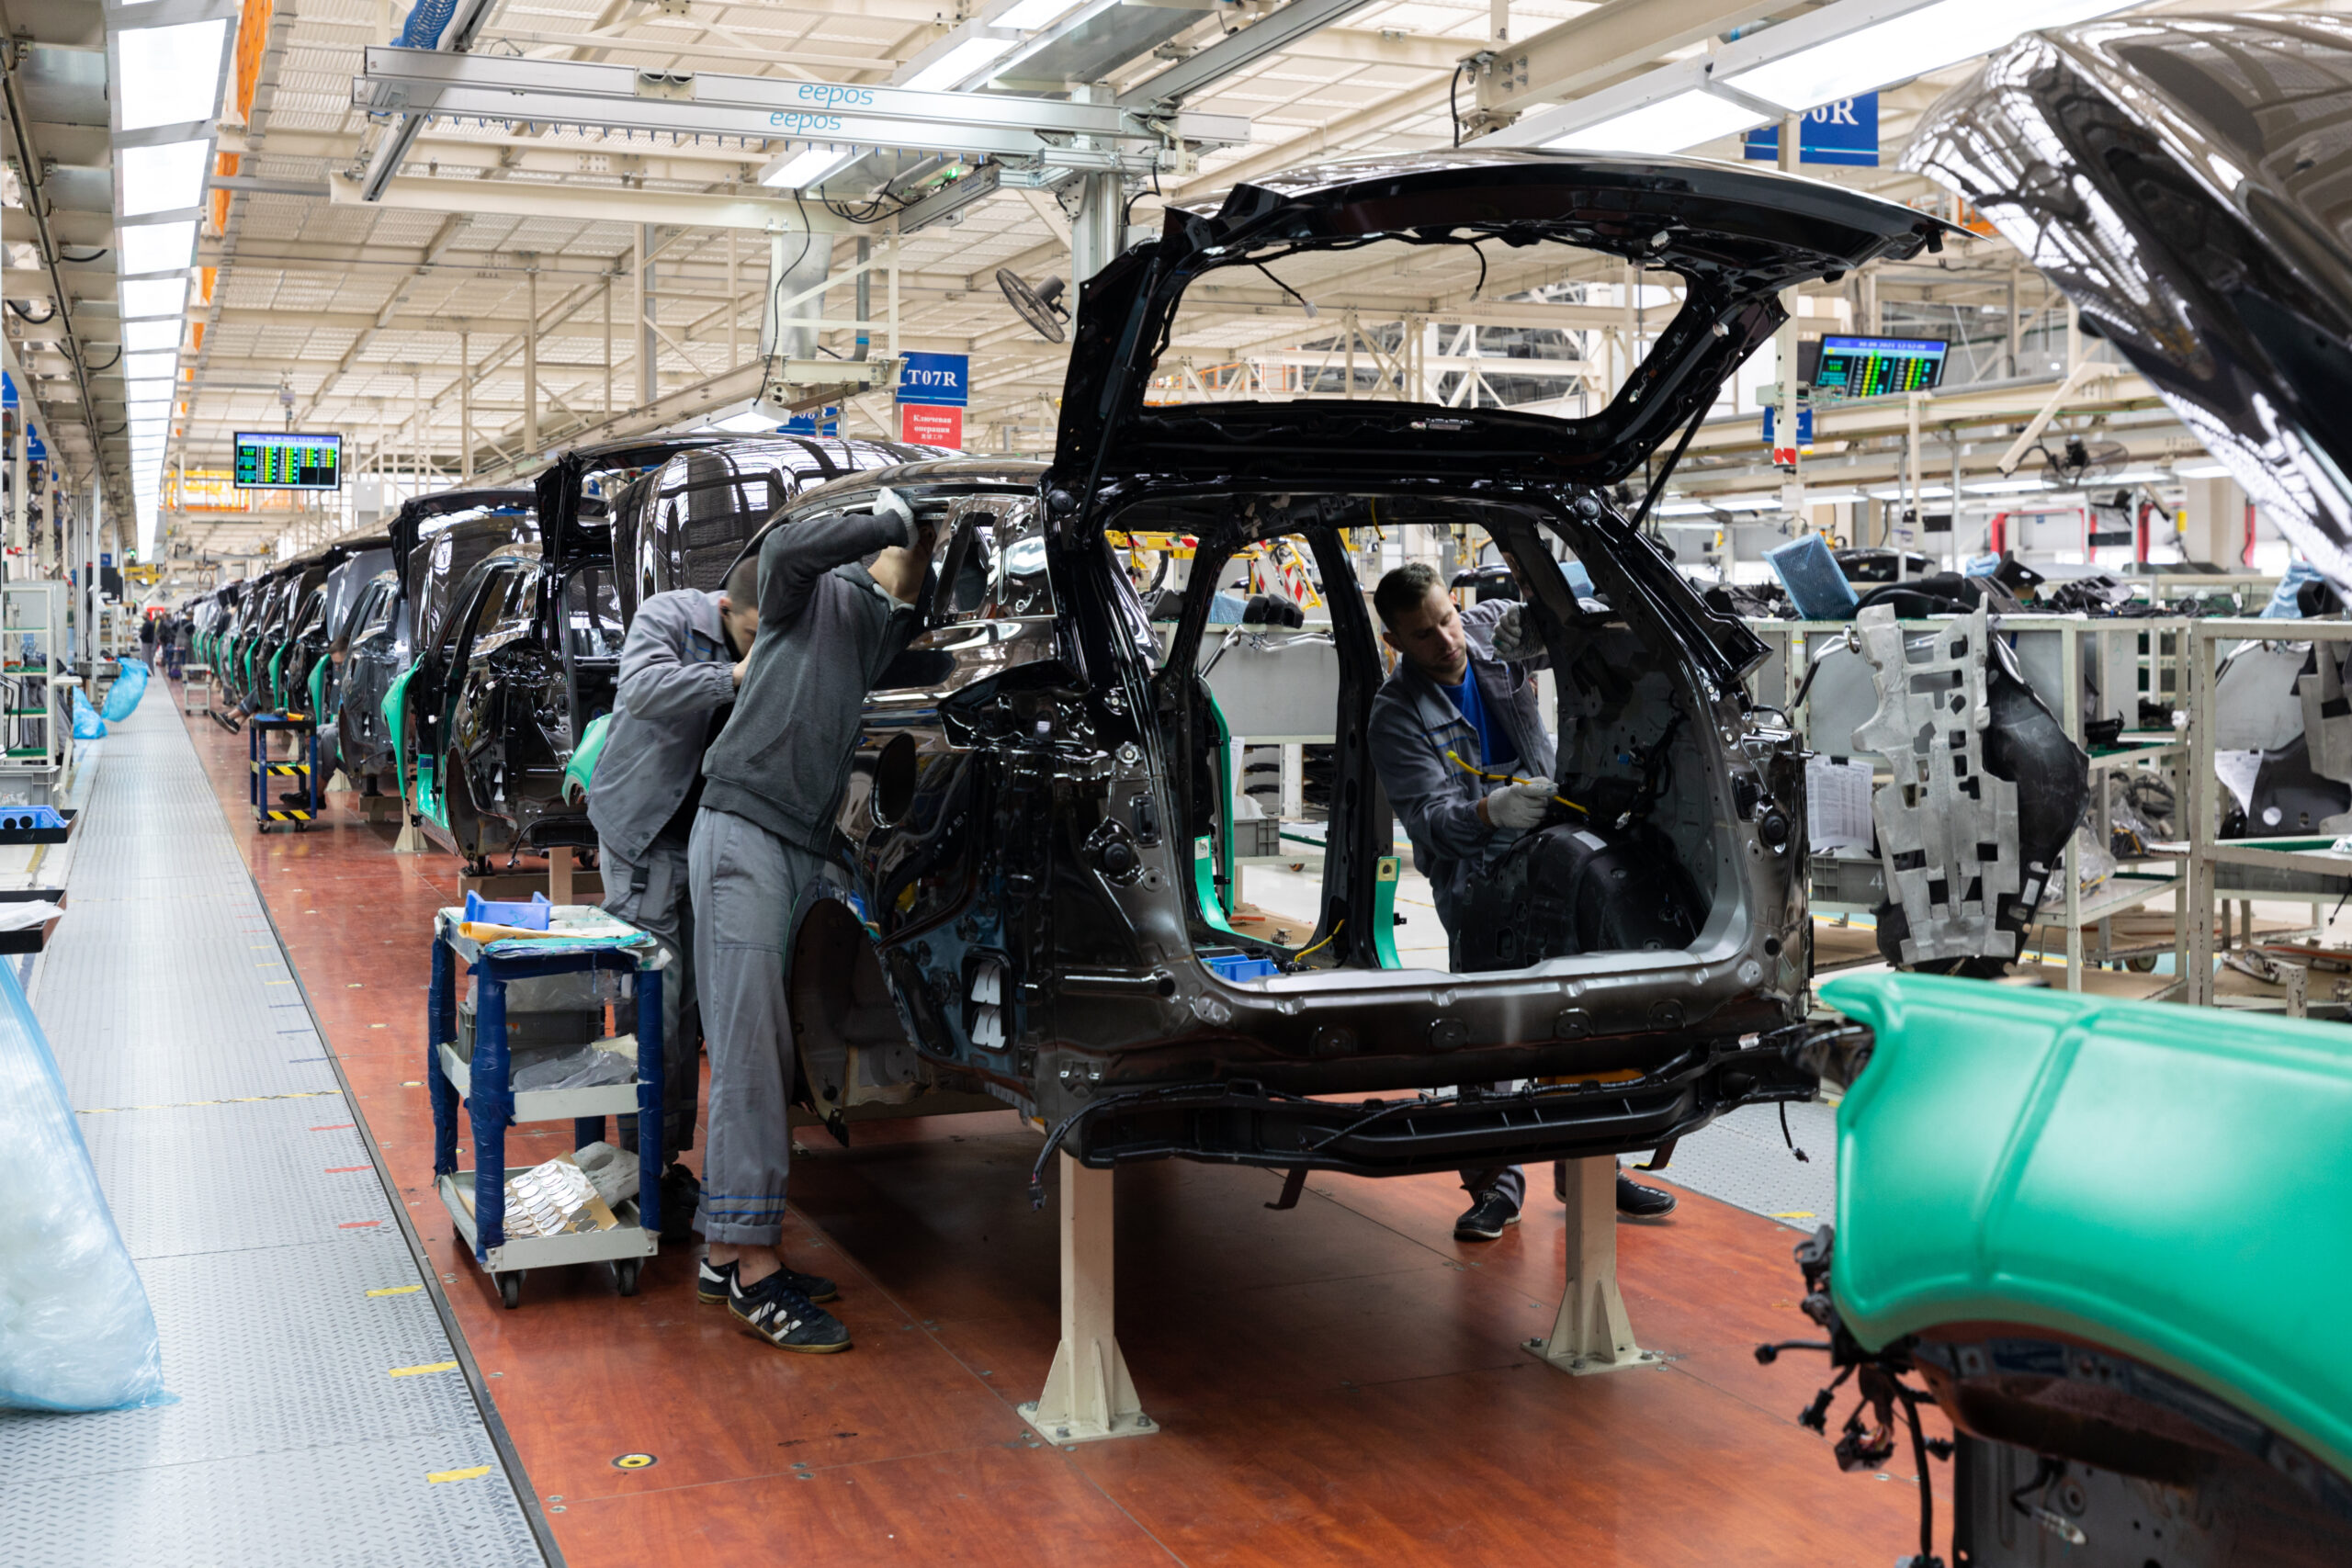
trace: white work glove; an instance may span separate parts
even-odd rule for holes
[[[903,547],[913,549],[919,538],[915,516],[909,503],[892,489],[885,486],[876,492],[872,510],[876,516],[890,516],[899,519],[903,531]]]
[[[1493,632],[1492,644],[1495,657],[1506,662],[1514,661],[1542,650],[1540,640],[1531,637],[1523,626],[1522,614],[1524,605],[1513,603],[1498,620]]]
[[[1552,781],[1540,779],[1524,784],[1516,784],[1496,790],[1486,797],[1486,815],[1490,824],[1497,829],[1525,830],[1539,827],[1546,815],[1556,786]]]

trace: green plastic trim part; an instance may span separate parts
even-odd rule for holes
[[[379,711],[387,725],[394,753],[397,792],[402,799],[413,802],[410,788],[410,773],[405,726],[406,689],[417,668],[413,663],[390,682],[379,705]]]
[[[1874,1054],[1839,1109],[1834,1297],[1848,1325],[1869,1348],[1943,1324],[2018,1324],[2108,1346],[2178,1376],[2260,1421],[2352,1478],[2352,1365],[2336,1343],[2352,1282],[2352,1058],[2343,1026],[1927,976],[1840,975],[1822,986],[1823,1000],[1875,1030]]]
[[[290,706],[282,689],[282,671],[285,656],[291,646],[290,642],[282,645],[272,656],[266,667],[267,691],[274,710],[283,713]]]
[[[1395,906],[1401,871],[1401,858],[1390,853],[1377,859],[1374,888],[1374,907],[1373,911],[1374,949],[1378,966],[1394,970],[1402,967],[1394,942]]]
[[[324,694],[324,678],[330,664],[330,656],[322,656],[313,661],[308,685],[311,701],[311,713],[314,722],[322,723],[333,716],[326,713],[326,701]]]
[[[611,716],[609,713],[598,716],[590,722],[564,771],[562,796],[568,804],[583,804],[588,797],[595,767],[607,737]]]

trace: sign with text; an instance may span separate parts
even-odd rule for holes
[[[896,393],[899,403],[962,408],[968,405],[969,379],[969,355],[933,353],[909,353],[903,356]]]
[[[964,412],[961,407],[903,403],[899,406],[900,439],[908,444],[957,449],[962,446]]]
[[[1799,163],[1874,167],[1879,165],[1879,96],[1873,92],[1825,104],[1807,112],[1803,118],[1798,143]],[[1779,155],[1780,126],[1774,125],[1745,132],[1744,156],[1750,161],[1776,161]]]
[[[778,427],[778,433],[799,435],[835,437],[839,435],[841,411],[839,405],[826,405],[820,410],[794,414]]]
[[[335,490],[340,488],[340,434],[321,433],[239,433],[233,436],[233,482],[237,489]]]

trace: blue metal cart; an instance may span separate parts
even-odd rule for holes
[[[275,823],[291,822],[299,833],[321,813],[317,728],[309,716],[261,712],[253,716],[247,725],[250,772],[249,796],[259,831],[266,834]],[[301,752],[299,760],[280,761],[268,757],[268,738],[279,732],[295,735]],[[279,797],[276,780],[300,779],[304,805],[290,808]]]
[[[496,1281],[508,1309],[519,1305],[522,1276],[528,1269],[602,1261],[614,1263],[621,1295],[635,1295],[642,1259],[657,1254],[661,1225],[662,970],[667,957],[653,939],[588,906],[560,906],[548,937],[477,942],[462,933],[463,908],[443,908],[436,917],[428,1000],[428,1075],[434,1119],[435,1185],[458,1232],[472,1247],[476,1260]],[[634,1082],[578,1089],[515,1091],[512,1089],[505,989],[511,981],[592,970],[617,971],[636,976],[636,1077]],[[639,1192],[614,1208],[618,1226],[572,1235],[510,1237],[505,1227],[505,1129],[517,1122],[571,1120],[578,1147],[602,1138],[605,1116],[633,1113],[639,1118]],[[458,1053],[458,976],[461,969],[478,980],[471,1060]],[[475,1164],[471,1172],[457,1168],[460,1100],[469,1113]],[[567,935],[561,928],[568,919],[591,917],[606,936]]]

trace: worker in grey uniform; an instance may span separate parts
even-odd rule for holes
[[[1520,604],[1492,599],[1458,611],[1436,571],[1414,561],[1385,573],[1374,593],[1385,640],[1401,657],[1373,702],[1369,727],[1371,760],[1413,846],[1415,866],[1429,879],[1439,919],[1453,940],[1461,903],[1471,879],[1522,833],[1542,825],[1554,793],[1555,746],[1544,726],[1532,672],[1547,660],[1539,640],[1521,633]],[[1456,1238],[1489,1241],[1519,1219],[1526,1183],[1519,1168],[1496,1167],[1461,1172],[1473,1203],[1456,1222]],[[1663,1215],[1677,1204],[1673,1194],[1636,1183],[1620,1172],[1616,1192],[1620,1213],[1645,1217]]]
[[[723,713],[734,701],[757,627],[756,561],[746,560],[718,593],[684,589],[654,594],[639,604],[621,651],[616,705],[591,784],[587,813],[597,834],[605,909],[654,936],[666,952],[663,1031],[662,1230],[669,1240],[687,1239],[698,1196],[696,1181],[676,1156],[693,1145],[700,1070],[686,847],[702,791],[701,761]]]
[[[837,1294],[831,1281],[787,1269],[780,1253],[790,1149],[787,1111],[795,1048],[786,993],[788,926],[804,886],[821,874],[857,743],[866,694],[914,635],[933,540],[904,500],[885,487],[855,510],[823,512],[771,531],[759,551],[759,628],[732,716],[705,758],[706,786],[688,850],[697,959],[712,1080],[699,1224],[709,1248],[697,1278],[703,1301],[726,1301],[738,1320],[775,1348],[809,1354],[847,1350],[849,1330],[818,1303]]]

